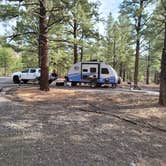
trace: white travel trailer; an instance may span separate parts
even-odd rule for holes
[[[118,76],[116,72],[111,66],[106,64],[106,63],[100,61],[94,60],[91,61],[87,62],[79,62],[75,64],[70,68],[68,72],[67,79],[70,83],[71,81],[72,86],[76,85],[78,83],[90,83],[95,86],[100,86],[103,84],[111,84],[115,88],[118,82]]]

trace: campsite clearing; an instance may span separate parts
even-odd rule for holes
[[[6,94],[7,98],[12,100],[6,104],[1,102],[0,113],[1,120],[0,141],[0,163],[5,166],[10,164],[17,165],[91,165],[97,165],[128,166],[133,163],[151,166],[166,166],[166,148],[165,144],[166,140],[166,109],[158,106],[158,96],[144,93],[126,92],[115,89],[111,89],[69,88],[65,87],[51,88],[49,92],[39,91],[37,87],[21,87],[15,88]]]

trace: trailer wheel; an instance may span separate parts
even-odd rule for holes
[[[24,84],[27,84],[28,80],[22,80]]]
[[[117,85],[116,84],[112,84],[112,88],[116,88]]]
[[[14,84],[19,84],[20,82],[19,77],[18,76],[14,76],[13,79]]]
[[[76,86],[77,84],[77,82],[71,82],[71,86]]]
[[[97,87],[97,83],[95,82],[93,82],[90,84],[91,88],[96,88]]]
[[[102,85],[101,83],[97,83],[96,86],[100,88]]]

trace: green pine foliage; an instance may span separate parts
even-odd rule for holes
[[[109,14],[105,24],[105,35],[100,35],[96,27],[97,23],[101,21],[99,14],[99,2],[90,2],[86,0],[74,1],[76,0],[69,0],[57,1],[51,0],[47,2],[48,28],[49,54],[49,66],[50,70],[54,69],[62,76],[66,75],[68,68],[72,65],[74,60],[73,51],[74,43],[77,47],[78,61],[87,61],[91,59],[98,59],[106,62],[115,68],[120,76],[124,78],[125,81],[129,80],[133,81],[135,53],[135,48],[136,36],[141,39],[140,57],[139,66],[139,72],[138,81],[145,81],[147,76],[146,75],[147,66],[149,66],[150,74],[150,82],[152,82],[156,71],[160,72],[160,67],[161,53],[163,45],[163,35],[164,31],[163,24],[162,4],[153,2],[153,9],[155,8],[154,12],[150,12],[150,16],[145,9],[152,8],[148,5],[153,1],[144,2],[144,8],[139,9],[139,4],[140,0],[124,0],[121,6],[121,13],[118,18],[113,18],[112,13]],[[2,42],[0,50],[3,53],[0,55],[1,59],[1,74],[4,74],[4,64],[5,58],[7,55],[6,61],[8,64],[9,69],[6,70],[7,74],[18,68],[35,67],[39,66],[38,43],[39,39],[39,7],[38,0],[31,1],[25,0],[21,1],[15,0],[11,3],[10,1],[0,2],[1,11],[0,16],[1,22],[14,20],[16,24],[12,25],[13,27],[12,35],[6,34],[7,40]],[[137,18],[142,13],[142,25],[138,35],[136,33],[135,26],[138,20]],[[74,20],[77,20],[76,38],[75,38],[73,29],[74,25]],[[14,55],[19,60],[15,63],[9,64]],[[10,53],[5,52],[9,49],[10,47]],[[9,53],[13,54],[11,57]]]

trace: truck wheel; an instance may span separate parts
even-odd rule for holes
[[[19,84],[20,82],[19,77],[18,76],[14,76],[13,79],[14,84]]]

